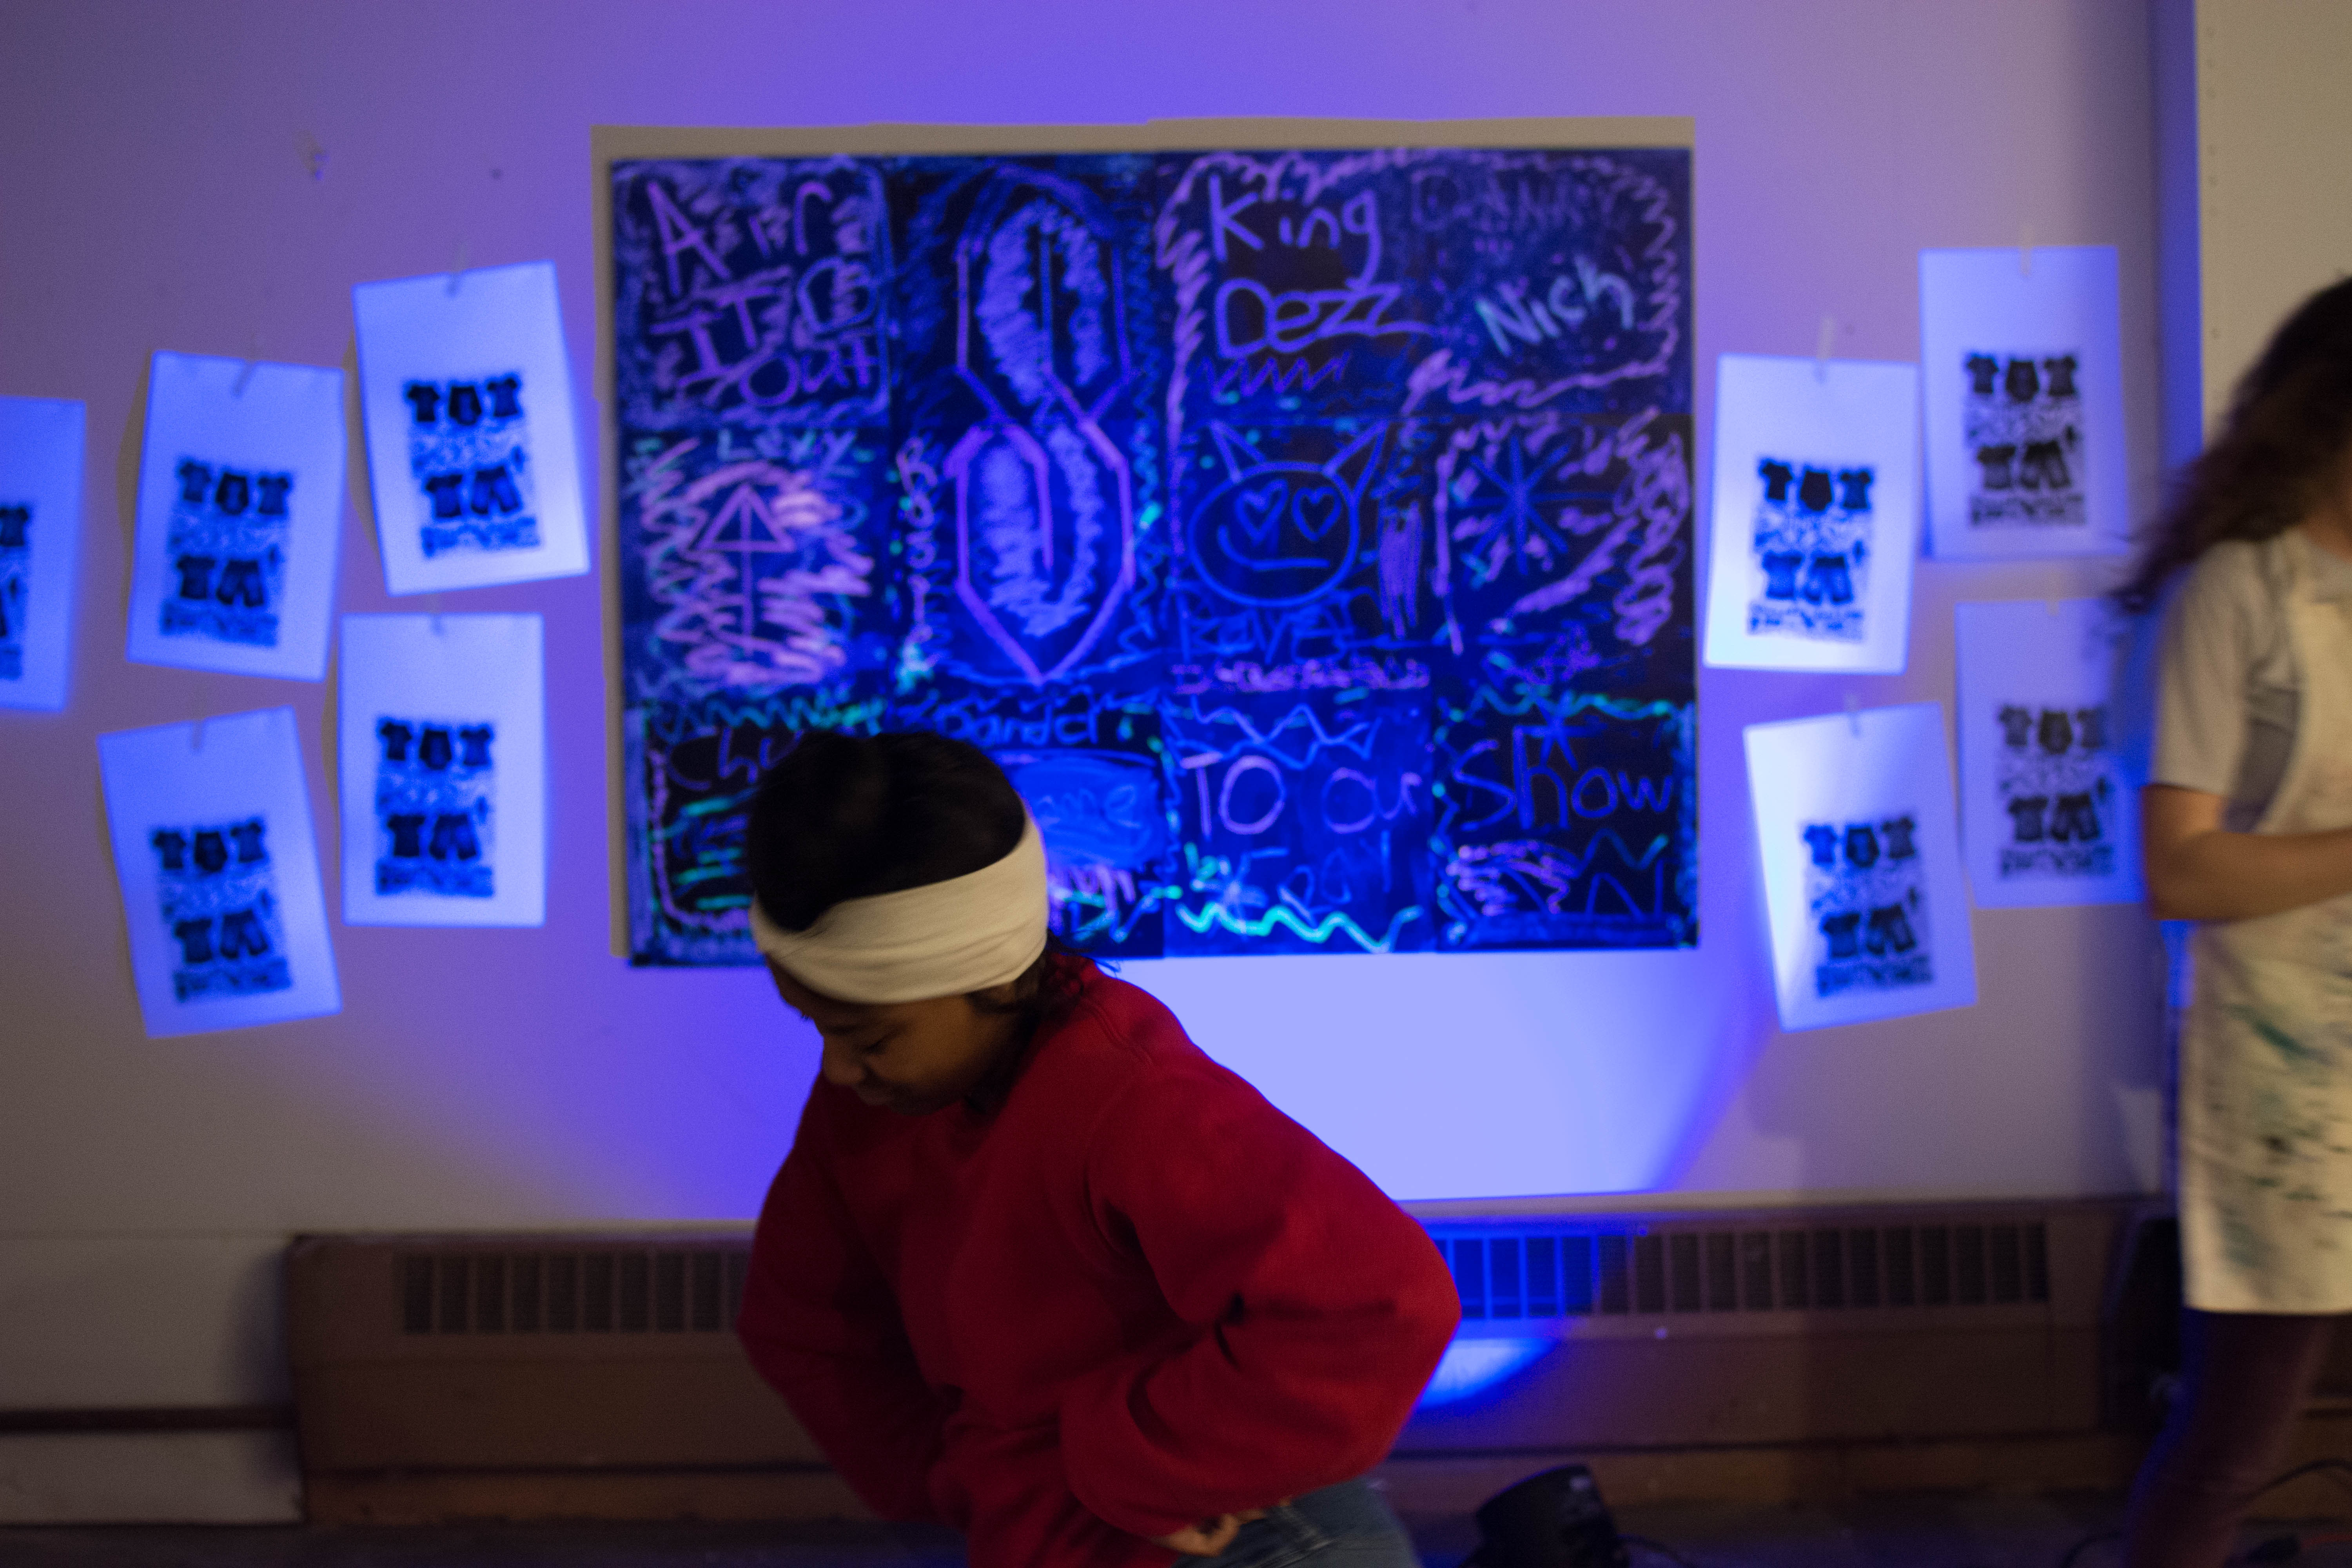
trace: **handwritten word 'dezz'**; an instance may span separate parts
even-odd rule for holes
[[[1387,319],[1402,290],[1401,285],[1376,281],[1381,257],[1380,221],[1375,193],[1366,190],[1342,203],[1336,214],[1328,206],[1311,206],[1303,220],[1282,215],[1269,230],[1242,222],[1242,214],[1264,199],[1258,192],[1244,193],[1228,203],[1220,175],[1212,173],[1208,181],[1208,226],[1213,253],[1221,264],[1239,258],[1234,246],[1263,254],[1269,245],[1296,251],[1321,247],[1342,253],[1349,235],[1363,241],[1362,263],[1337,288],[1276,289],[1251,277],[1226,277],[1216,289],[1212,314],[1218,352],[1225,359],[1239,359],[1262,351],[1295,354],[1325,342],[1346,336],[1381,337],[1432,331],[1428,323]]]

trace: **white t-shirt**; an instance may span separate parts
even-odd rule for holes
[[[2313,544],[2298,528],[2264,542],[2224,542],[2200,558],[2165,610],[2152,782],[2224,796],[2226,829],[2246,832],[2258,821],[2284,778],[2294,735],[2304,677],[2289,630],[2284,602],[2296,552],[2322,600],[2352,596],[2352,562]]]

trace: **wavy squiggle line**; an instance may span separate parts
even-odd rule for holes
[[[1523,688],[1517,699],[1507,698],[1490,686],[1480,683],[1452,721],[1460,723],[1475,718],[1482,709],[1504,718],[1517,718],[1538,711],[1549,718],[1568,718],[1587,710],[1597,710],[1612,719],[1629,721],[1642,719],[1672,717],[1691,706],[1690,701],[1664,699],[1640,700],[1620,698],[1599,692],[1575,692],[1558,698]]]
[[[1255,939],[1266,937],[1279,927],[1313,944],[1323,945],[1336,933],[1344,933],[1367,952],[1391,952],[1402,926],[1409,921],[1426,917],[1426,910],[1418,903],[1396,910],[1383,936],[1374,938],[1347,914],[1336,912],[1310,923],[1285,907],[1276,906],[1263,919],[1254,920],[1234,916],[1222,904],[1206,905],[1198,914],[1180,904],[1175,911],[1180,921],[1195,934],[1203,934],[1213,928],[1221,928],[1234,935]]]
[[[1205,727],[1229,721],[1242,730],[1242,739],[1217,749],[1219,756],[1239,745],[1255,745],[1302,771],[1326,750],[1342,751],[1359,758],[1370,760],[1375,731],[1383,718],[1394,719],[1393,715],[1379,714],[1355,723],[1341,725],[1337,733],[1325,728],[1321,717],[1305,704],[1290,709],[1268,731],[1261,730],[1249,716],[1225,705],[1204,713],[1196,706],[1191,718]],[[1294,757],[1284,747],[1283,733],[1302,724],[1312,733],[1305,754]]]

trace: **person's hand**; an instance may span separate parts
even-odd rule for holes
[[[1244,1524],[1265,1518],[1265,1510],[1252,1510],[1238,1513],[1230,1513],[1187,1527],[1162,1537],[1151,1538],[1154,1544],[1188,1555],[1214,1558],[1227,1550]]]

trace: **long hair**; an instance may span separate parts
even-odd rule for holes
[[[2137,615],[2153,608],[2174,576],[2222,541],[2265,542],[2297,523],[2346,476],[2352,440],[2352,279],[2313,294],[2286,320],[2235,389],[2223,428],[2213,443],[2186,468],[2132,575],[2114,596],[2122,608]]]
[[[982,869],[1012,853],[1025,828],[1024,805],[1002,769],[977,746],[925,731],[894,731],[866,737],[819,730],[806,733],[763,775],[754,795],[746,831],[747,870],[754,896],[766,917],[787,931],[805,931],[836,903],[939,883]],[[1018,1016],[1015,1068],[1042,1026],[1069,1005],[1092,965],[1050,932],[1045,952],[1016,981],[1011,1004],[975,1004]]]

